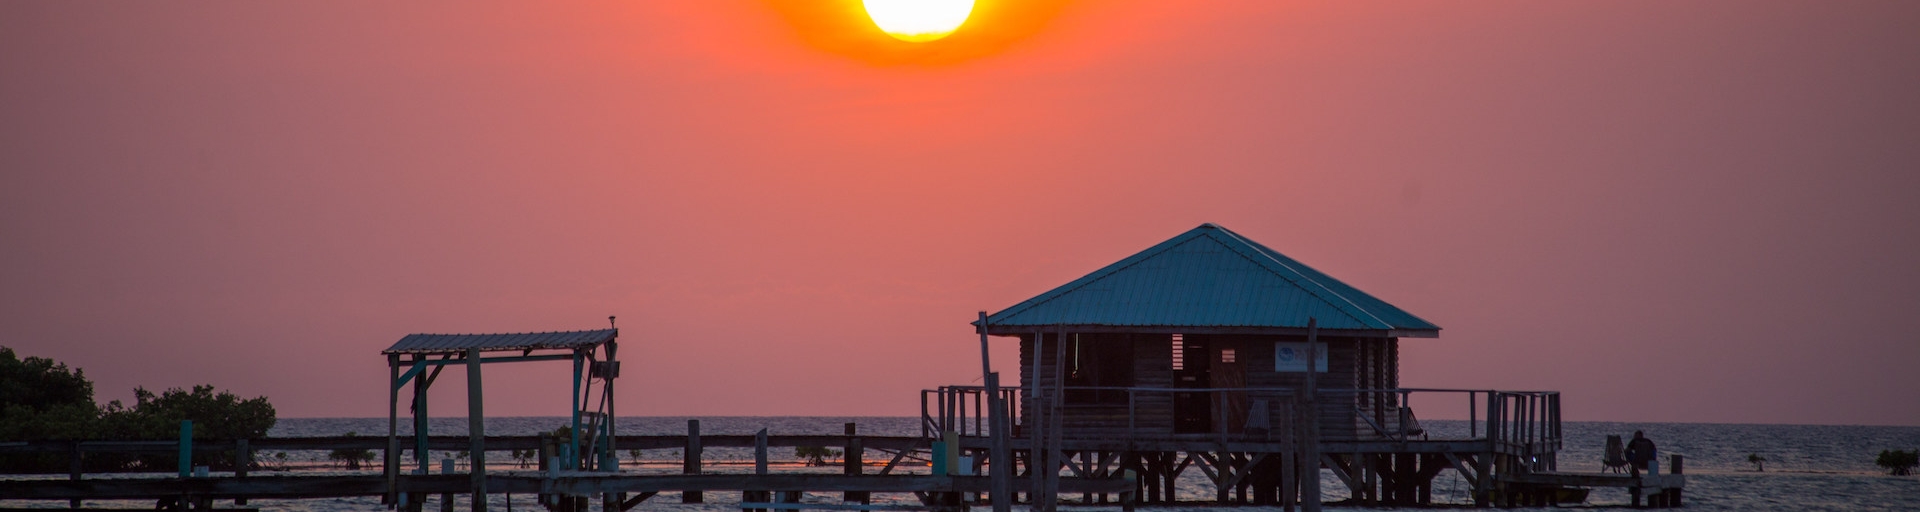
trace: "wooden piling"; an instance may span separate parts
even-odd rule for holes
[[[688,420],[686,443],[683,454],[683,474],[694,475],[702,474],[702,447],[700,433],[700,421],[696,419]],[[682,495],[682,503],[704,503],[704,496],[701,491],[684,491]]]
[[[83,468],[83,457],[80,445],[80,441],[76,439],[69,442],[70,468],[70,480],[76,482],[82,479],[84,471]],[[81,508],[83,505],[83,500],[77,499],[72,499],[69,504],[71,508]]]
[[[1679,507],[1683,506],[1683,488],[1669,488],[1664,492],[1668,493],[1668,506],[1673,507]],[[1670,474],[1677,475],[1684,475],[1684,457],[1678,454],[1670,455],[1671,465]]]
[[[861,475],[864,471],[864,450],[862,441],[857,435],[857,424],[853,422],[844,423],[844,432],[847,437],[843,452],[843,474],[851,476]],[[862,491],[846,491],[843,496],[843,502],[857,502],[864,505],[871,503],[870,493]]]
[[[249,440],[244,438],[235,440],[235,458],[236,462],[235,475],[238,478],[247,478],[252,464],[252,452],[249,446]],[[243,497],[234,498],[234,505],[248,505],[248,499]]]
[[[763,428],[755,434],[755,475],[768,475],[768,430]],[[761,503],[770,501],[771,495],[771,489],[751,489],[743,491],[742,503]],[[742,509],[748,512],[767,512],[767,509]]]
[[[556,473],[559,466],[557,438],[551,432],[544,432],[539,435],[539,446],[537,454],[538,460],[538,468],[541,474],[550,477]],[[551,494],[542,493],[538,495],[538,502],[545,505],[551,505],[556,502]]]

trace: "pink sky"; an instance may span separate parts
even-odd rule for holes
[[[1920,308],[1920,2],[1264,2],[1070,1],[1028,18],[936,58],[863,49],[778,2],[737,1],[533,3],[246,2],[155,3],[15,2],[0,4],[0,345],[84,368],[102,399],[131,399],[131,390],[208,384],[272,399],[284,417],[385,415],[383,349],[407,333],[594,329],[619,315],[626,368],[618,411],[638,415],[917,415],[919,389],[978,379],[974,312],[1004,308],[1205,222],[1219,223],[1445,327],[1439,339],[1404,341],[1401,381],[1408,386],[1563,390],[1568,420],[1920,425],[1913,393],[1920,343],[1909,323]],[[488,367],[490,415],[564,414],[565,364]],[[440,381],[435,412],[462,412],[463,381]],[[996,365],[1013,374],[1012,343],[996,340]]]

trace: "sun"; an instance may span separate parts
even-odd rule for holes
[[[880,29],[894,38],[910,42],[925,42],[940,39],[949,35],[959,28],[968,18],[974,8],[974,0],[862,0],[869,16]]]

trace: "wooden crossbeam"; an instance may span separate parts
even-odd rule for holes
[[[1205,452],[1194,452],[1188,457],[1191,462],[1195,456],[1199,457],[1197,466],[1208,476],[1209,480],[1218,485],[1221,481],[1220,475],[1228,471],[1228,468],[1221,467],[1220,463],[1212,454]]]
[[[1352,467],[1351,465],[1341,463],[1339,459],[1335,458],[1330,454],[1323,453],[1321,456],[1322,463],[1331,469],[1334,474],[1350,489],[1356,488]]]
[[[622,502],[619,508],[623,511],[629,510],[637,506],[648,499],[657,495],[660,491],[649,491],[640,493],[633,497]]]
[[[1444,456],[1450,463],[1453,469],[1460,473],[1470,482],[1474,482],[1478,481],[1477,475],[1461,458],[1454,454],[1445,452]]]
[[[908,456],[909,450],[901,450],[894,453],[894,457],[889,462],[879,473],[881,475],[888,475],[902,460]],[[889,450],[879,450],[886,453]]]
[[[1232,487],[1236,486],[1250,474],[1250,470],[1234,471],[1234,473],[1228,480],[1224,487]],[[1271,454],[1266,453],[1258,453],[1244,464],[1243,468],[1251,468],[1257,465]]]
[[[820,503],[753,502],[752,502],[744,502],[740,504],[742,509],[769,509],[792,510],[808,509],[813,510],[859,510],[863,511],[908,510],[928,510],[929,506],[921,505],[872,505],[850,504]]]

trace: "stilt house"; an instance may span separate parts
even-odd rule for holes
[[[1562,441],[1558,391],[1404,388],[1398,378],[1401,338],[1437,338],[1440,327],[1223,227],[1207,223],[974,323],[980,335],[1018,338],[1020,347],[1019,387],[947,386],[922,392],[923,435],[954,440],[978,462],[990,447],[992,410],[1012,418],[1004,439],[1040,494],[1036,502],[1053,502],[1044,483],[1062,468],[1097,477],[1123,470],[1138,472],[1143,503],[1177,502],[1179,479],[1185,469],[1198,466],[1214,484],[1217,502],[1267,504],[1317,503],[1321,469],[1332,472],[1357,504],[1431,504],[1435,477],[1451,470],[1470,483],[1474,505],[1546,503],[1567,483],[1551,480]],[[1465,419],[1428,432],[1413,413],[1416,394],[1419,407],[1444,418]],[[1644,490],[1653,485],[1637,479],[1626,484]]]
[[[1022,387],[1019,418],[1034,418],[1034,391],[1060,388],[1059,431],[1072,438],[1141,438],[1258,437],[1287,420],[1278,404],[1294,398],[1306,381],[1309,327],[1317,333],[1317,407],[1322,440],[1404,437],[1411,424],[1393,390],[1398,388],[1400,338],[1437,338],[1440,327],[1223,227],[1207,223],[1085,276],[989,316],[983,328],[988,335],[1019,337]]]

